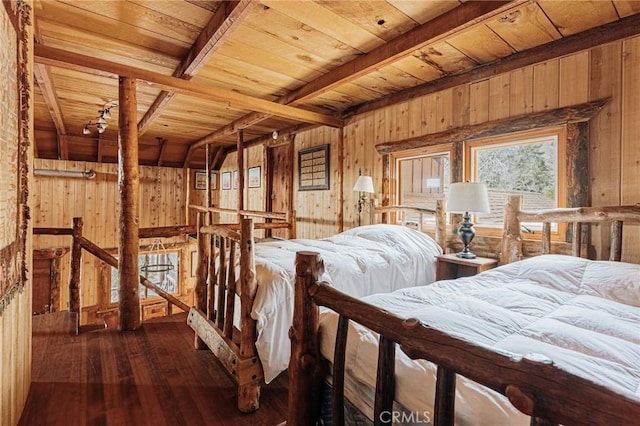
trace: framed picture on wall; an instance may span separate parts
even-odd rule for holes
[[[218,173],[216,172],[212,172],[211,175],[211,189],[213,190],[217,190],[218,188]]]
[[[248,188],[259,188],[261,185],[261,168],[260,166],[256,166],[248,169]]]
[[[237,189],[238,187],[238,181],[239,179],[238,170],[234,170],[233,173],[233,189]]]
[[[303,149],[298,152],[299,175],[299,191],[310,190],[324,190],[329,189],[329,144],[311,148]]]
[[[199,190],[206,190],[206,171],[196,171],[195,174],[194,185],[194,189]]]
[[[231,189],[231,172],[223,172],[221,175],[221,186],[222,190],[227,190]]]

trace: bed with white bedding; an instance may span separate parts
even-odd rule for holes
[[[419,209],[421,214],[433,214],[436,218],[436,241],[424,233],[403,226],[383,224],[361,226],[321,240],[298,239],[257,242],[254,236],[254,229],[270,229],[271,223],[255,223],[246,217],[238,224],[198,226],[198,268],[196,272],[195,307],[190,310],[187,322],[196,333],[196,347],[200,349],[208,348],[216,355],[238,384],[238,407],[241,412],[252,412],[259,408],[260,387],[263,380],[268,383],[287,368],[290,356],[290,341],[288,335],[293,316],[296,252],[312,250],[323,254],[327,265],[325,279],[347,294],[360,297],[375,293],[392,291],[409,286],[425,285],[435,281],[436,259],[442,252],[446,225],[443,201],[439,201],[436,210]]]
[[[510,197],[503,236],[503,256],[513,262],[471,277],[442,281],[423,287],[410,288],[353,299],[322,283],[322,257],[313,253],[299,253],[294,322],[291,334],[292,354],[289,369],[289,424],[311,424],[317,417],[323,380],[332,382],[332,415],[339,425],[344,415],[344,405],[353,405],[379,424],[390,424],[391,413],[406,413],[399,423],[406,424],[467,425],[573,424],[635,424],[640,416],[640,265],[621,262],[622,221],[640,222],[640,205],[563,209],[541,212],[521,212],[517,197]],[[562,255],[544,255],[522,260],[521,222],[543,221],[542,253],[550,253],[549,222],[571,222],[574,237],[583,235],[579,223],[611,222],[610,261],[596,261]],[[560,248],[577,256],[584,250],[579,241],[569,241]],[[322,365],[326,359],[333,365],[330,376]],[[325,306],[340,314],[319,311]]]
[[[312,251],[321,253],[325,263],[325,275],[323,279],[347,294],[358,297],[410,287],[426,285],[435,281],[436,259],[443,251],[429,235],[402,226],[381,224],[358,227],[328,238],[317,240],[299,239],[257,243],[255,249],[256,276],[258,287],[251,314],[256,321],[258,334],[256,344],[264,372],[264,379],[267,384],[288,367],[290,352],[290,341],[288,333],[293,317],[293,287],[295,280],[295,254],[299,251]]]
[[[472,277],[438,282],[428,286],[403,289],[390,294],[378,294],[365,297],[361,300],[404,318],[415,318],[446,333],[502,351],[523,355],[534,352],[551,358],[558,367],[597,382],[623,395],[640,399],[640,265],[603,261],[593,261],[569,256],[545,255],[506,265]],[[516,409],[506,397],[459,375],[456,386],[456,425],[527,425],[530,419]],[[351,321],[346,356],[346,395],[350,402],[370,417],[373,410],[371,392],[376,383],[377,335],[365,327]],[[434,389],[436,366],[424,360],[414,361],[398,350],[396,362],[396,401],[408,412],[433,413]],[[333,359],[338,314],[325,312],[320,319],[321,353],[327,359]]]

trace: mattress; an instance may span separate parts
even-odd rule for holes
[[[506,265],[471,277],[437,282],[426,287],[403,289],[390,294],[376,294],[362,299],[405,318],[414,317],[431,326],[455,336],[499,350],[521,355],[536,353],[547,356],[561,369],[602,385],[622,395],[640,399],[640,265],[603,261],[593,261],[567,256],[545,255]],[[458,375],[456,399],[456,425],[526,425],[530,420],[513,407],[505,397]],[[377,352],[377,335],[364,327],[352,322],[349,332],[346,360],[346,394],[357,407],[370,415],[372,400],[366,390],[375,387]],[[396,401],[410,413],[432,413],[436,367],[425,360],[412,361],[399,349],[396,361]],[[336,313],[326,312],[321,315],[321,350],[324,357],[332,360],[337,320]]]
[[[435,281],[436,259],[443,251],[429,235],[402,226],[379,224],[355,228],[325,239],[315,240],[300,239],[275,241],[256,244],[255,251],[256,274],[258,288],[251,315],[257,322],[257,338],[256,345],[263,367],[265,380],[267,384],[288,367],[290,355],[290,342],[288,333],[293,317],[295,270],[295,256],[297,251],[314,251],[321,254],[325,267],[325,274],[323,279],[345,292],[356,297],[361,297],[381,292],[390,292],[398,289],[429,284]]]

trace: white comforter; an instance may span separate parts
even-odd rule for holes
[[[640,399],[640,265],[601,261],[592,261],[568,256],[546,255],[507,265],[472,277],[438,282],[424,287],[401,290],[391,294],[374,295],[363,299],[403,317],[414,317],[431,326],[466,339],[518,354],[539,353],[550,358],[562,369],[599,383],[623,394]],[[513,408],[506,398],[462,377],[457,378],[456,425],[528,425],[528,418]],[[397,351],[396,371],[397,381],[396,400],[408,410],[421,413],[432,412],[436,369],[432,364],[425,361],[412,361],[401,351]],[[363,397],[362,386],[375,387],[377,351],[377,335],[357,324],[350,329],[347,353],[347,383],[359,389],[349,395],[355,405],[362,410],[372,402]],[[324,357],[332,360],[337,317],[334,313],[324,313],[321,320],[321,349]]]
[[[442,251],[435,241],[425,234],[405,227],[394,225],[370,225],[356,228],[326,239],[316,240],[297,239],[255,244],[255,255],[258,289],[251,316],[257,321],[258,335],[256,345],[264,369],[265,381],[269,382],[288,367],[290,352],[290,341],[287,333],[292,324],[295,274],[295,256],[297,251],[307,250],[320,253],[325,264],[325,275],[324,279],[350,295],[360,297],[380,292],[390,292],[398,289],[432,283],[435,279],[435,268],[436,258]]]

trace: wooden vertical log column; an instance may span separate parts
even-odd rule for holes
[[[289,366],[289,391],[288,420],[287,425],[314,425],[319,414],[320,394],[322,377],[321,361],[319,349],[319,307],[314,303],[309,291],[320,278],[324,271],[324,266],[319,253],[301,251],[296,254],[296,274],[294,308],[294,318],[289,333],[291,341],[291,356]]]
[[[244,146],[243,129],[238,129],[237,134],[237,166],[238,170],[237,207],[238,211],[244,210]],[[239,223],[241,220],[241,216],[238,212],[238,221]]]
[[[76,313],[76,333],[78,332],[79,328],[81,309],[80,293],[81,265],[81,260],[82,248],[80,242],[83,230],[83,220],[80,216],[73,218],[73,229],[72,233],[73,239],[71,253],[70,275],[69,286],[69,313]]]
[[[119,330],[136,330],[141,324],[138,286],[139,280],[138,264],[139,248],[139,214],[138,210],[139,196],[139,170],[138,147],[136,80],[129,77],[119,77],[119,127],[118,150],[119,188],[121,205],[119,219],[119,239],[118,262],[119,290],[119,319],[118,326]]]
[[[435,232],[435,239],[437,243],[441,246],[442,250],[446,253],[447,245],[446,220],[446,200],[437,200],[435,213],[437,226]]]

